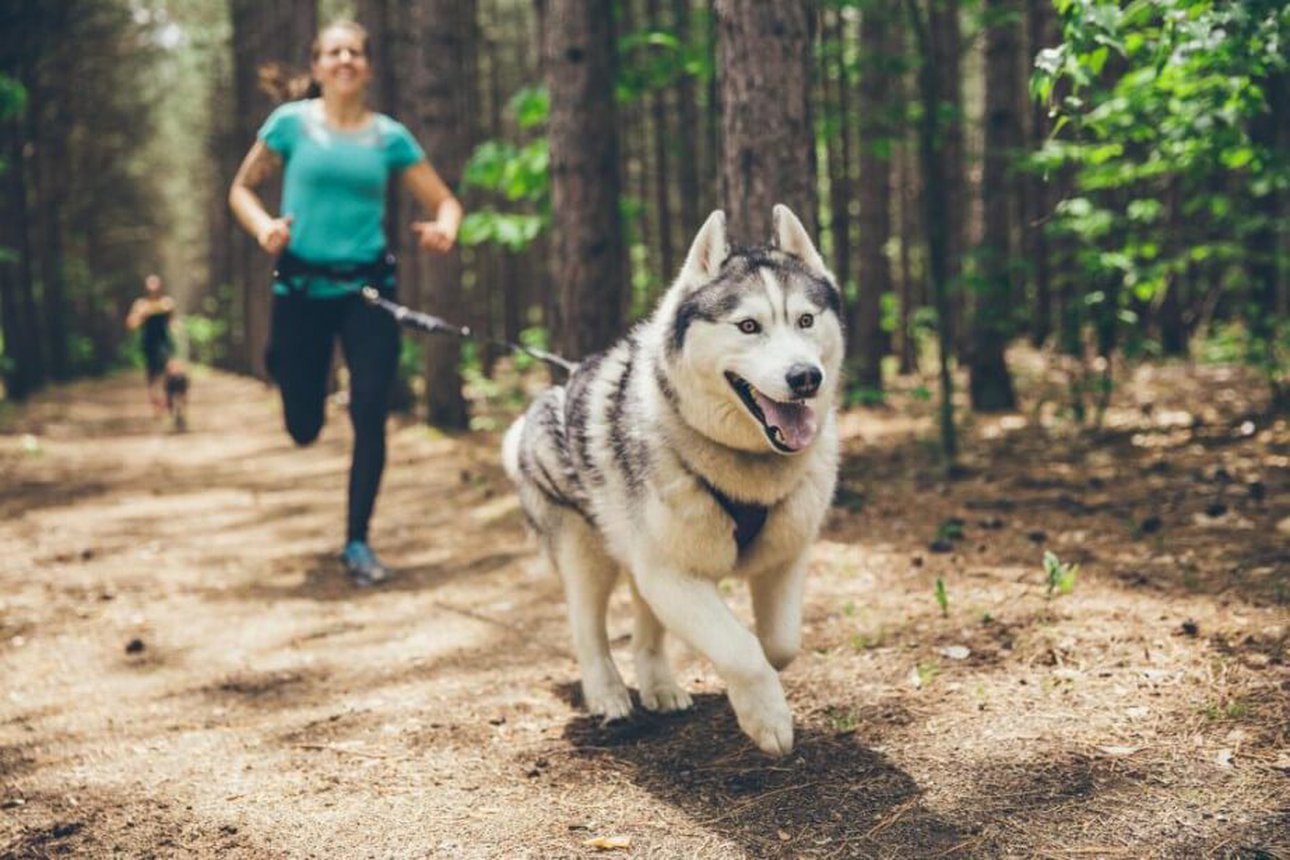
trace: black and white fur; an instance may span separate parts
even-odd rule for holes
[[[711,660],[725,682],[741,727],[764,752],[781,756],[793,748],[792,718],[777,674],[798,652],[807,554],[830,504],[836,482],[838,441],[834,403],[844,351],[840,291],[797,217],[780,204],[773,211],[774,236],[768,246],[733,251],[727,241],[724,213],[715,211],[698,232],[679,276],[650,317],[609,350],[584,360],[566,385],[546,391],[508,431],[503,447],[504,465],[518,489],[524,512],[564,584],[586,706],[608,720],[628,717],[634,707],[609,650],[605,619],[608,598],[621,568],[628,570],[635,605],[633,652],[641,704],[650,711],[678,711],[692,706],[691,696],[677,684],[664,651],[665,629]],[[740,623],[718,593],[718,582],[729,575],[748,579],[756,620],[755,635]],[[735,535],[742,511],[763,512],[764,526],[743,547]]]

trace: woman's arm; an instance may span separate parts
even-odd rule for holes
[[[133,331],[137,329],[141,326],[146,315],[144,306],[144,302],[140,299],[135,299],[126,317],[125,324],[128,329]]]
[[[268,213],[261,199],[254,189],[278,171],[282,164],[281,157],[266,145],[263,140],[257,140],[243,161],[234,179],[229,194],[229,204],[239,222],[255,238],[262,248],[272,254],[277,254],[286,246],[290,238],[291,217],[275,218]]]
[[[423,159],[403,172],[403,183],[426,211],[434,216],[434,221],[413,222],[411,230],[418,235],[420,248],[441,253],[449,251],[455,243],[463,213],[462,207],[451,191],[429,164]]]

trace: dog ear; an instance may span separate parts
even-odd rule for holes
[[[773,207],[772,216],[773,230],[772,247],[799,258],[809,267],[821,274],[828,275],[828,270],[801,222],[785,204],[777,204]]]
[[[714,210],[700,228],[688,252],[682,271],[682,280],[708,280],[715,276],[730,253],[730,248],[727,238],[725,213],[721,210]]]

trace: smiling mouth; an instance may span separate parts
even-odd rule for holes
[[[750,414],[760,425],[771,444],[776,450],[786,453],[795,453],[810,445],[819,429],[814,410],[803,400],[781,402],[768,397],[746,380],[727,370],[725,375],[728,382],[738,395]]]

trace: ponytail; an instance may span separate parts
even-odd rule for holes
[[[283,63],[271,62],[260,65],[258,72],[258,87],[277,103],[321,97],[321,87],[308,72],[295,72]],[[321,34],[335,28],[346,29],[356,34],[361,40],[364,52],[370,61],[371,57],[370,39],[365,28],[351,20],[339,20],[325,27],[315,38],[310,50],[311,60],[315,63],[319,57]]]
[[[261,64],[258,70],[258,85],[260,90],[278,103],[302,99],[318,98],[321,94],[321,88],[308,72],[296,73],[284,64],[276,62]]]

